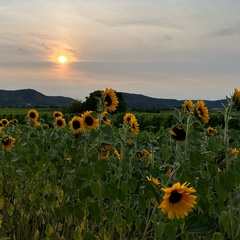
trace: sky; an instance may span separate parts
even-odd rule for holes
[[[136,93],[151,97],[183,100],[188,99],[195,100],[199,99],[208,100],[224,99],[232,94],[235,88],[240,89],[240,0],[234,0],[69,0],[0,0],[0,89],[12,90],[32,88],[48,96],[63,96],[83,100],[92,92],[110,87],[118,92]],[[60,63],[56,60],[61,54],[68,58],[67,63]]]

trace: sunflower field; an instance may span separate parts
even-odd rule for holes
[[[169,128],[161,128],[157,131],[140,131],[139,119],[131,112],[125,113],[119,126],[113,124],[115,117],[112,113],[117,109],[118,101],[115,90],[106,87],[99,99],[98,111],[89,110],[66,121],[62,112],[54,110],[50,126],[45,122],[37,110],[31,108],[25,116],[25,124],[20,124],[18,119],[1,118],[0,125],[1,142],[0,157],[0,239],[32,240],[106,240],[183,239],[196,239],[217,240],[240,239],[240,130],[231,127],[231,120],[240,121],[240,90],[234,89],[233,95],[227,98],[228,103],[222,112],[224,124],[212,126],[208,108],[202,100],[195,102],[188,100],[184,101],[181,109],[176,109],[173,114],[174,125]]]

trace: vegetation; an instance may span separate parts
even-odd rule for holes
[[[113,114],[110,110],[116,108],[116,102],[112,100],[116,93],[106,88],[104,97],[99,99],[97,111],[89,110],[80,114],[67,114],[57,111],[48,113],[47,123],[43,117],[44,113],[39,112],[35,109],[26,112],[23,124],[6,117],[1,120],[2,149],[0,151],[0,239],[60,239],[91,239],[143,239],[240,239],[239,220],[240,148],[240,131],[235,124],[239,124],[239,113],[234,107],[240,103],[240,93],[236,90],[233,97],[228,98],[224,110],[217,112],[211,112],[202,100],[196,103],[184,102],[183,108],[162,114],[136,113],[128,112]]]

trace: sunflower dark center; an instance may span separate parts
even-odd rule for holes
[[[59,117],[61,115],[57,113],[56,112],[55,117]]]
[[[29,118],[35,118],[36,116],[34,112],[31,112],[29,116],[31,117]]]
[[[63,124],[64,123],[60,120],[58,120],[57,123],[58,126],[62,126]]]
[[[86,122],[87,126],[89,126],[93,125],[93,118],[89,116],[88,115],[85,119],[85,124]]]
[[[7,121],[6,120],[2,120],[2,124],[5,125],[7,124]]]
[[[75,129],[75,130],[80,128],[81,126],[79,121],[73,121],[73,125],[72,123],[73,129]]]
[[[178,203],[182,198],[182,194],[178,193],[175,189],[171,194],[169,198],[169,202],[175,204],[173,203]]]
[[[109,106],[112,104],[112,100],[110,96],[108,95],[106,95],[105,100],[107,103],[106,105]]]
[[[107,121],[107,118],[105,116],[101,119],[103,119],[103,121]]]
[[[6,146],[8,146],[10,143],[10,139],[8,138],[6,138],[2,140],[2,144]]]

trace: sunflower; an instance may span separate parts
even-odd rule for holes
[[[185,100],[182,106],[183,110],[186,114],[191,114],[189,113],[194,111],[194,105],[192,101],[190,100]]]
[[[59,117],[63,117],[63,113],[59,111],[54,111],[53,114],[54,119],[55,118]]]
[[[37,121],[37,120],[39,116],[38,112],[36,110],[32,109],[28,111],[27,115],[28,119],[33,121]]]
[[[232,97],[235,107],[237,110],[240,110],[240,90],[239,90],[235,88],[234,91],[234,93]]]
[[[158,186],[160,185],[160,183],[159,179],[155,178],[154,179],[151,175],[150,177],[146,176],[146,177],[148,181],[153,183],[154,184]]]
[[[214,128],[210,127],[209,126],[206,130],[207,135],[210,136],[214,136],[218,134],[218,130]]]
[[[208,109],[205,105],[205,102],[202,100],[198,100],[195,106],[195,113],[196,117],[204,123],[208,123],[209,119],[210,119],[208,111]]]
[[[130,127],[129,127],[131,131],[132,134],[136,136],[137,134],[138,136],[139,130],[139,125],[137,121],[137,119],[133,120],[131,120],[130,125]]]
[[[35,127],[39,127],[40,125],[40,123],[36,120],[33,121]]]
[[[16,119],[14,119],[10,121],[11,123],[15,125],[18,124],[18,120]]]
[[[106,125],[110,125],[111,121],[109,118],[107,118],[106,114],[107,116],[107,112],[102,112],[104,113],[101,113],[100,117],[102,122]]]
[[[74,134],[78,134],[81,133],[82,129],[81,128],[81,118],[77,116],[74,116],[69,123],[70,127],[70,129]]]
[[[106,88],[105,91],[102,92],[103,103],[104,107],[104,111],[108,111],[111,112],[115,111],[117,106],[119,102],[117,97],[115,91],[110,88]]]
[[[14,147],[15,138],[13,138],[10,136],[8,137],[4,137],[2,140],[2,148],[8,151],[10,151],[12,147]]]
[[[114,155],[116,156],[119,161],[121,158],[120,154],[119,153],[116,148],[113,148]]]
[[[109,158],[111,149],[112,149],[111,145],[107,144],[105,145],[104,145],[101,147],[100,148],[99,152],[100,158],[104,160]]]
[[[151,154],[147,151],[149,150],[143,149],[139,152],[137,152],[137,155],[138,159],[147,158],[152,158],[152,154]]]
[[[1,120],[1,125],[4,126],[8,126],[9,125],[9,121],[8,120],[4,118],[4,119]]]
[[[65,119],[60,116],[59,116],[55,118],[55,123],[58,128],[64,128],[66,126],[66,122]]]
[[[178,181],[172,187],[168,188],[162,188],[162,189],[165,193],[162,203],[157,208],[161,208],[162,212],[166,214],[167,213],[168,214],[168,218],[171,219],[175,217],[175,216],[179,219],[180,217],[185,218],[183,217],[188,216],[188,214],[193,208],[196,203],[196,201],[195,201],[197,197],[191,194],[192,193],[197,191],[193,188],[194,187],[188,188],[189,183],[186,182],[181,185]]]
[[[131,124],[129,123],[133,120],[136,120],[136,118],[134,114],[130,113],[126,113],[123,119],[124,123],[129,124]]]
[[[148,160],[146,163],[146,167],[149,167],[151,163],[152,155],[152,154],[147,151],[149,150],[143,149],[141,151],[136,153],[137,156],[139,160]]]
[[[94,118],[91,113],[93,112],[91,111],[87,111],[82,114],[80,119],[82,128],[85,130],[90,131],[92,129],[96,129],[98,126],[98,119]]]
[[[235,148],[233,149],[229,152],[233,155],[237,156],[239,151],[240,150],[238,150]]]
[[[174,126],[172,130],[170,130],[170,134],[175,140],[180,141],[184,141],[186,137],[186,133],[184,129],[182,127],[178,126]]]

